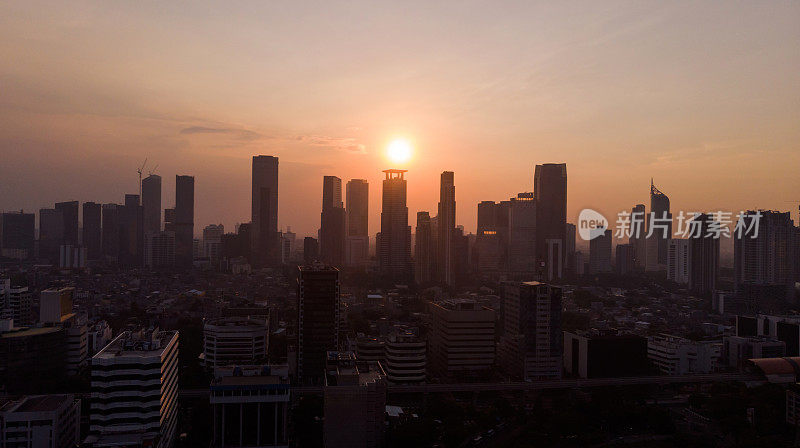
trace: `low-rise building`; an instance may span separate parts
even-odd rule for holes
[[[38,395],[24,397],[18,400],[10,401],[4,404],[0,403],[0,447],[9,448],[71,448],[77,446],[79,442],[80,408],[80,400],[75,399],[74,395]]]
[[[660,334],[648,338],[648,358],[662,373],[670,375],[680,375],[694,373],[709,373],[717,370],[722,353],[722,341],[695,341],[672,335]]]

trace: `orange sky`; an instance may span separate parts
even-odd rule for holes
[[[734,210],[757,207],[796,211],[800,196],[800,3],[794,2],[462,2],[303,2],[299,5],[258,2],[213,3],[199,2],[102,2],[50,3],[31,1],[0,3],[0,209],[37,209],[62,200],[121,202],[125,193],[136,192],[136,169],[146,156],[165,179],[164,206],[172,206],[175,174],[196,175],[196,232],[209,223],[223,222],[228,229],[250,217],[250,159],[253,154],[279,155],[281,172],[279,222],[303,235],[317,233],[323,174],[371,181],[371,232],[378,231],[381,170],[389,167],[383,148],[394,137],[403,136],[415,144],[415,156],[408,166],[410,223],[418,210],[436,211],[439,172],[455,170],[458,222],[474,232],[477,201],[504,199],[532,188],[535,163],[567,162],[570,220],[587,206],[611,216],[639,202],[647,203],[650,177],[672,200],[673,210]]]

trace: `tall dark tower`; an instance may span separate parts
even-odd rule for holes
[[[419,284],[429,283],[432,279],[433,261],[433,244],[430,212],[424,211],[417,212],[417,220],[415,234],[414,266],[415,268],[415,281]]]
[[[386,176],[383,183],[381,222],[381,230],[378,236],[377,244],[380,272],[384,277],[393,281],[408,281],[410,276],[410,228],[408,224],[407,191],[407,183],[403,176],[408,170],[389,169],[384,171]]]
[[[345,253],[345,261],[348,266],[359,266],[365,264],[369,257],[368,211],[369,185],[365,179],[351,179],[346,186],[346,197],[347,229]]]
[[[342,200],[342,187],[340,178],[333,176],[324,176],[323,183],[323,199],[321,216],[320,241],[320,254],[322,261],[336,267],[340,267],[344,264],[346,221],[346,215]]]
[[[320,263],[313,264],[300,267],[297,282],[298,311],[297,330],[298,339],[297,344],[297,371],[298,379],[302,384],[319,385],[323,383],[327,351],[338,350],[339,310],[339,299],[340,295],[339,272],[336,268],[325,266]]]
[[[438,245],[437,252],[438,280],[442,283],[453,286],[455,282],[454,237],[456,209],[454,178],[454,173],[450,171],[445,171],[441,173],[440,182],[440,198],[438,206]]]
[[[55,209],[60,210],[62,214],[64,234],[62,244],[67,244],[75,246],[79,244],[79,201],[70,201],[68,202],[55,203]]]
[[[174,223],[175,235],[175,261],[177,266],[187,268],[192,266],[193,258],[193,249],[194,199],[194,185],[195,181],[194,176],[176,175],[176,199],[174,213],[175,225]]]
[[[101,210],[101,204],[93,202],[85,202],[83,205],[83,245],[87,250],[87,257],[91,260],[96,260],[100,259],[102,255]]]
[[[690,239],[690,264],[689,287],[693,292],[705,298],[711,298],[717,287],[719,275],[720,239],[713,237],[713,233],[709,232],[710,227],[715,224],[712,216],[708,214],[698,214],[691,220],[698,222],[699,235]]]
[[[668,255],[668,249],[669,239],[672,238],[672,215],[670,211],[670,201],[668,196],[655,187],[651,178],[651,189],[650,196],[651,200],[650,209],[650,213],[647,220],[647,234],[651,226],[655,225],[653,234],[647,239],[646,246],[646,270],[653,271],[666,270]],[[660,223],[667,223],[666,227],[662,228],[658,227]]]
[[[566,258],[565,249],[566,241],[567,179],[566,164],[547,163],[549,164],[536,165],[534,177],[534,195],[536,203],[536,251],[537,267],[547,280],[560,279],[564,273]]]
[[[252,158],[252,199],[253,247],[251,254],[252,262],[258,266],[278,264],[280,260],[278,225],[278,157],[259,155]]]
[[[161,177],[157,175],[152,174],[142,180],[142,196],[143,218],[144,233],[157,232],[161,230],[162,185]]]

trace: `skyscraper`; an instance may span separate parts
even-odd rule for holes
[[[407,182],[404,178],[404,174],[407,170],[390,169],[383,172],[387,175],[383,182],[382,210],[381,215],[381,230],[378,236],[377,246],[378,250],[378,259],[381,273],[386,279],[406,281],[410,275],[410,228],[408,224],[407,191]]]
[[[672,281],[684,285],[689,283],[689,278],[691,266],[690,247],[690,239],[670,239],[668,249],[667,278]]]
[[[64,221],[62,211],[57,209],[40,209],[39,214],[39,256],[51,263],[57,263],[59,255],[59,248],[64,239]]]
[[[346,215],[342,200],[342,187],[340,178],[333,176],[323,176],[323,196],[321,218],[321,225],[319,234],[320,242],[320,254],[322,261],[336,267],[340,267],[344,265],[346,222]]]
[[[483,201],[478,204],[477,223],[477,232],[474,253],[474,265],[477,271],[477,274],[483,277],[491,277],[495,275],[505,266],[504,245],[501,239],[501,235],[507,235],[507,231],[503,233],[500,228],[498,215],[502,212],[500,205],[493,201]],[[504,222],[508,221],[507,215]]]
[[[415,249],[414,254],[415,276],[415,281],[419,284],[429,283],[432,279],[433,263],[433,254],[432,237],[431,220],[429,212],[423,211],[417,212],[417,218],[415,234]]]
[[[55,203],[55,209],[61,211],[62,215],[64,232],[62,244],[66,244],[75,246],[79,245],[79,202],[77,201]]]
[[[603,235],[598,236],[590,241],[590,260],[589,264],[590,274],[603,273],[608,273],[612,271],[611,261],[612,255],[613,237],[611,229],[605,231]]]
[[[369,259],[368,205],[369,189],[369,185],[365,179],[351,179],[346,186],[347,235],[346,250],[346,264],[351,265],[363,265]]]
[[[193,176],[180,175],[176,175],[175,227],[175,261],[177,266],[183,268],[191,267],[193,262],[193,242],[194,236],[193,232],[194,216],[194,186],[195,180]]]
[[[317,384],[323,384],[326,356],[327,351],[338,349],[339,316],[339,301],[340,297],[339,270],[334,267],[325,266],[319,263],[299,267],[297,282],[298,311],[297,330],[298,339],[297,344],[297,370],[298,380],[303,384]]]
[[[665,270],[667,265],[668,249],[669,240],[672,236],[672,215],[670,211],[670,202],[668,196],[656,188],[651,179],[651,203],[650,207],[651,211],[647,220],[647,230],[646,234],[650,234],[650,228],[653,227],[653,234],[647,239],[646,246],[646,270],[651,271]]]
[[[251,262],[258,266],[262,266],[270,264],[276,264],[280,256],[278,226],[278,157],[259,155],[252,158],[252,206],[253,244],[252,258]]]
[[[109,203],[102,206],[102,253],[104,257],[108,259],[117,260],[119,252],[119,234],[120,230],[119,225],[119,207],[117,204]]]
[[[161,229],[161,216],[162,200],[161,177],[157,175],[152,174],[142,180],[142,196],[143,218],[144,233],[153,232],[159,232]]]
[[[536,271],[537,209],[533,193],[518,193],[516,198],[511,198],[508,208],[508,271],[515,275],[530,278]]]
[[[468,299],[457,299],[434,303],[431,306],[431,330],[429,336],[429,356],[431,370],[440,377],[473,377],[485,375],[490,372],[495,361],[495,311]]]
[[[303,258],[305,263],[309,264],[315,261],[318,261],[319,255],[319,247],[318,240],[312,237],[304,237],[303,246]]]
[[[692,219],[699,222],[700,235],[690,239],[690,254],[689,287],[693,292],[702,296],[710,298],[717,288],[719,273],[720,239],[713,237],[713,234],[709,232],[709,228],[714,225],[714,220],[712,216],[708,214],[699,214]]]
[[[26,259],[34,257],[35,237],[35,213],[16,212],[2,213],[0,220],[0,249],[2,249],[2,257],[18,259]]]
[[[534,195],[536,203],[536,256],[538,267],[548,280],[560,279],[563,275],[563,271],[565,263],[566,215],[567,205],[567,177],[566,164],[547,163],[549,164],[536,165],[534,177]]]
[[[734,254],[735,286],[739,289],[741,284],[780,285],[792,284],[798,280],[796,271],[800,266],[792,266],[797,262],[800,249],[800,230],[794,226],[789,212],[781,212],[762,210],[751,210],[746,212],[745,216],[740,218],[745,229],[753,225],[757,213],[761,214],[757,235],[749,234],[742,234],[740,238],[734,233]]]
[[[121,207],[119,217],[120,228],[119,239],[119,261],[121,265],[128,267],[141,266],[143,261],[143,254],[144,242],[142,229],[142,209],[140,203],[140,197],[136,194],[126,194],[124,205]]]
[[[643,271],[646,266],[646,243],[647,227],[646,210],[644,204],[638,204],[632,208],[631,217],[631,235],[628,242],[633,245],[634,255],[634,264],[637,270]]]
[[[102,254],[102,249],[101,204],[93,202],[85,202],[83,205],[83,245],[87,250],[87,255],[90,260],[97,260],[101,258]]]
[[[440,197],[438,207],[438,224],[439,228],[438,235],[437,261],[438,277],[438,281],[452,287],[455,283],[454,237],[456,208],[454,178],[454,173],[450,171],[445,171],[441,173],[440,182]]]

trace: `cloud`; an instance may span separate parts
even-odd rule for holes
[[[224,127],[216,128],[201,126],[192,126],[180,130],[180,134],[186,135],[203,134],[221,134],[230,135],[237,139],[251,141],[263,138],[264,136],[254,131],[244,129]]]
[[[366,154],[366,146],[363,144],[358,142],[355,138],[347,137],[314,136],[313,136],[297,136],[296,140],[303,142],[309,145],[322,148],[348,152],[358,154]]]

